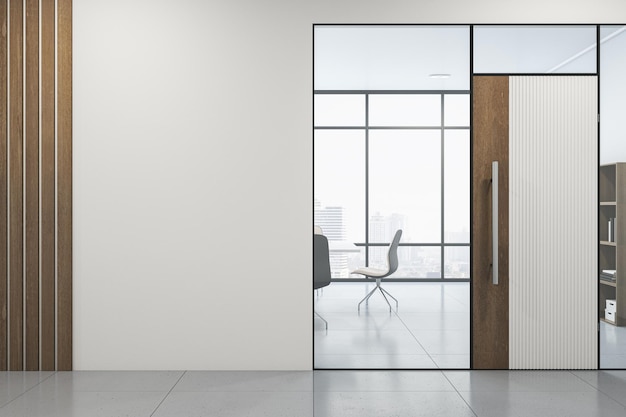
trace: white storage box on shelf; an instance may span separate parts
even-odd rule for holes
[[[616,300],[611,299],[607,299],[606,301],[606,305],[605,307],[607,311],[616,312]]]
[[[610,311],[606,309],[605,310],[605,320],[613,322],[615,322],[615,311]]]

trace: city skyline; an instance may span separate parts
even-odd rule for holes
[[[424,246],[400,246],[398,253],[401,266],[393,277],[400,278],[441,278],[441,251],[445,250],[445,258],[444,278],[469,278],[469,246],[447,246],[442,243],[440,247]],[[314,199],[314,221],[316,226],[320,227],[329,240],[331,271],[332,278],[363,278],[359,275],[350,275],[350,271],[365,265],[365,246],[358,247],[354,244],[363,244],[367,242],[352,242],[346,239],[346,230],[344,222],[344,208],[340,206],[323,206],[320,200]],[[397,229],[404,229],[407,216],[397,213],[385,215],[377,213],[370,216],[370,243],[388,243]],[[369,266],[384,268],[386,264],[387,248],[379,246],[369,247]],[[469,241],[469,231],[455,233],[465,235]],[[461,240],[457,237],[453,240]]]

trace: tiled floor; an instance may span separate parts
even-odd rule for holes
[[[399,302],[398,311],[389,312],[389,307],[378,291],[371,297],[368,305],[362,304],[360,314],[357,309],[357,304],[375,285],[370,283],[334,283],[318,292],[315,298],[315,310],[328,321],[328,331],[320,319],[314,319],[315,339],[315,368],[320,369],[406,369],[442,368],[463,369],[469,368],[470,335],[469,330],[469,283],[386,283],[382,284]]]
[[[315,296],[315,310],[329,322],[327,331],[322,321],[315,317],[315,368],[320,369],[469,369],[469,283],[382,283],[399,301],[399,309],[390,314],[388,307],[379,293],[373,294],[368,307],[362,306],[360,315],[357,310],[357,303],[373,288],[373,284],[363,283],[333,283]],[[600,334],[600,367],[608,369],[626,369],[626,327],[617,327],[601,321]]]
[[[229,417],[350,417],[487,416],[545,417],[550,416],[626,416],[626,371],[331,371],[279,372],[74,372],[44,373],[0,372],[0,417],[64,417],[68,416],[95,417],[127,416],[140,417],[193,417],[206,416]]]
[[[604,322],[600,322],[600,367],[610,369],[626,369],[626,327],[618,327]]]

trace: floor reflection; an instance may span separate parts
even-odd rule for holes
[[[358,313],[357,304],[374,286],[369,283],[334,283],[315,294],[315,310],[329,322],[327,331],[322,321],[316,318],[314,323],[315,335],[315,368],[320,369],[414,369],[434,368],[461,369],[469,368],[470,333],[469,328],[469,283],[383,283],[384,287],[400,301],[398,311],[389,312],[389,307],[379,293],[375,293],[369,301],[369,305]]]
[[[600,368],[609,369],[626,369],[626,327],[618,327],[604,322],[600,322]]]

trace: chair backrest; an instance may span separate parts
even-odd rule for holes
[[[398,228],[393,239],[389,246],[388,253],[388,266],[389,270],[385,276],[391,275],[397,270],[398,266],[398,257],[397,252],[399,244],[400,239],[402,234],[402,230]]]
[[[319,234],[314,234],[314,250],[313,257],[314,255],[313,270],[313,289],[321,288],[329,285],[331,281],[331,273],[329,257],[329,249],[327,237]]]
[[[319,235],[323,235],[323,231],[321,227],[319,226],[314,226],[314,234]]]

